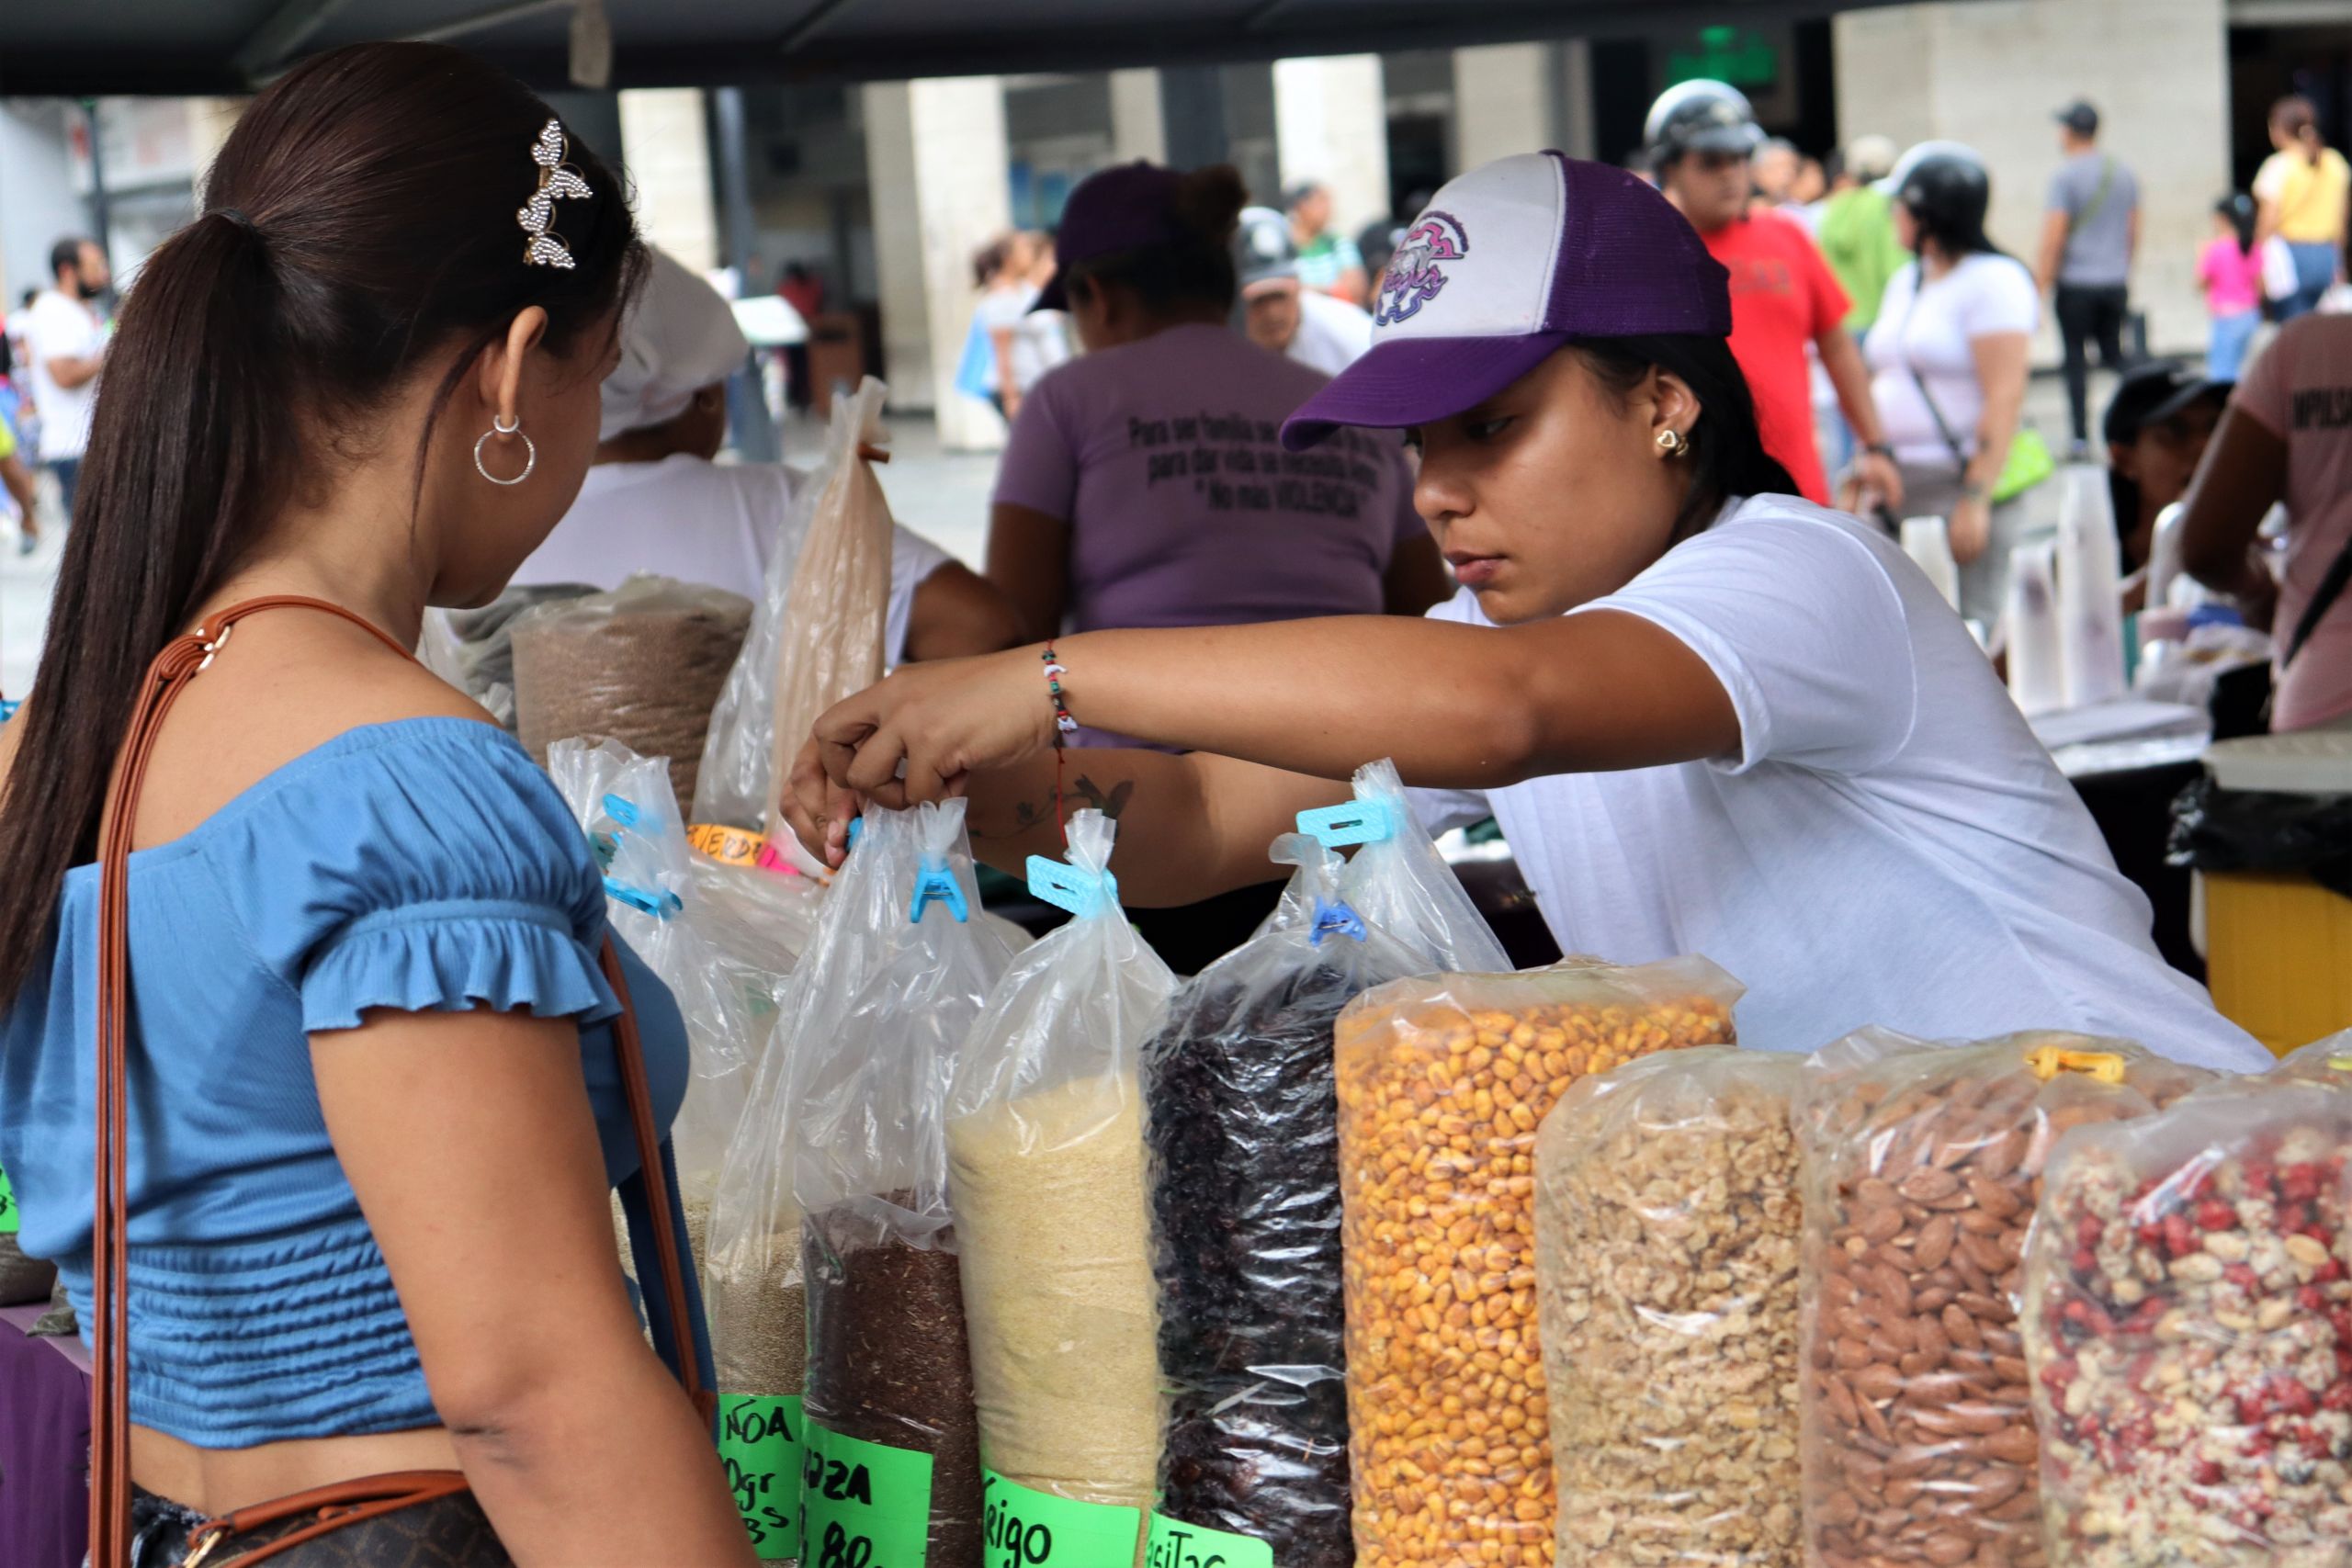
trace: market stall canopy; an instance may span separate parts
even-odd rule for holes
[[[312,52],[351,42],[396,38],[447,38],[543,87],[713,85],[1091,70],[1471,45],[1555,38],[1650,34],[1729,21],[1782,20],[1868,7],[1887,0],[100,0],[95,4],[12,4],[0,56],[0,92],[13,96],[245,93]]]

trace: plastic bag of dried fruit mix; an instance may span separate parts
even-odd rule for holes
[[[959,800],[898,812],[869,807],[784,996],[781,1014],[723,1170],[713,1222],[713,1264],[751,1277],[784,1278],[783,1248],[798,1243],[806,1290],[805,1408],[771,1414],[803,1415],[805,1556],[837,1562],[861,1540],[872,1562],[978,1562],[983,1530],[978,1446],[956,1243],[948,1202],[944,1108],[956,1055],[1012,953],[1000,931],[981,919]]]
[[[1341,1009],[1373,985],[1443,969],[1501,970],[1509,961],[1407,807],[1392,764],[1379,761],[1358,772],[1354,804],[1301,815],[1303,833],[1276,840],[1271,858],[1298,867],[1276,912],[1252,938],[1182,987],[1144,1059],[1157,1277],[1161,1295],[1160,1370],[1172,1391],[1158,1528],[1181,1560],[1182,1530],[1242,1535],[1287,1568],[1344,1568],[1351,1562],[1336,1094],[1332,1068],[1333,1030]]]
[[[2352,1558],[2352,1211],[2346,1155],[2352,1146],[2352,1083],[2300,1082],[2290,1061],[2266,1077],[2217,1081],[2148,1119],[2072,1133],[2053,1151],[2028,1259],[2024,1325],[2041,1434],[2046,1531],[2056,1564],[2099,1568],[2178,1563],[2186,1568],[2343,1568]]]
[[[1451,974],[1389,983],[1360,996],[1340,1017],[1335,1045],[1343,1221],[1346,1342],[1355,1547],[1362,1568],[1455,1568],[1462,1564],[1547,1565],[1554,1559],[1555,1495],[1549,1414],[1537,1328],[1534,1237],[1534,1142],[1539,1121],[1578,1079],[1657,1050],[1732,1043],[1732,1010],[1743,987],[1707,959],[1687,956],[1634,968],[1574,958],[1548,969],[1505,975]]]
[[[2343,1030],[2301,1048],[2282,1058],[2267,1076],[2271,1081],[2301,1081],[2352,1089],[2352,1030]]]
[[[1793,1055],[1703,1047],[1650,1056],[1576,1083],[1542,1123],[1536,1145],[1536,1227],[1540,1321],[1558,1495],[1557,1562],[1568,1568],[1641,1568],[1654,1564],[1707,1563],[1718,1568],[1795,1568],[1800,1562],[1799,1318],[1800,1162],[1790,1115],[1806,1064]]]
[[[963,1047],[948,1093],[945,1130],[989,1513],[1044,1527],[1059,1551],[1106,1568],[1126,1568],[1139,1557],[1157,1484],[1162,1405],[1156,1351],[1157,1305],[1150,1268],[1138,1052],[1162,1018],[1176,978],[1126,919],[1109,865],[1115,830],[1109,818],[1089,809],[1069,819],[1067,863],[1032,857],[1030,891],[1074,917],[1018,957],[990,995]]]
[[[2044,1561],[2036,1480],[2039,1452],[2017,1311],[2026,1239],[2052,1145],[2073,1128],[2145,1116],[2211,1076],[2159,1058],[2129,1042],[2056,1033],[2020,1033],[1977,1043],[1937,1043],[1871,1028],[1817,1052],[1800,1096],[1797,1122],[1805,1165],[1804,1453],[1809,1561],[1832,1568],[1881,1562],[1924,1562],[1941,1568],[1974,1562],[2041,1568]]]

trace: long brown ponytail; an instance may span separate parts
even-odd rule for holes
[[[384,42],[334,51],[307,62],[257,96],[226,141],[206,183],[207,212],[156,249],[133,280],[107,362],[41,657],[0,810],[0,875],[16,894],[0,908],[0,1002],[16,997],[51,925],[65,870],[92,857],[108,776],[145,668],[250,551],[285,496],[312,474],[318,444],[361,423],[414,379],[430,355],[464,349],[440,385],[417,456],[421,491],[424,440],[467,365],[527,305],[548,310],[549,348],[563,353],[583,330],[612,318],[644,261],[619,177],[574,137],[568,156],[594,194],[560,204],[560,228],[575,266],[526,265],[517,213],[537,186],[532,146],[552,112],[504,73],[443,45]]]

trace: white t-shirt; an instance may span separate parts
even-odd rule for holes
[[[806,524],[792,503],[808,476],[786,465],[715,463],[686,454],[673,454],[656,463],[602,463],[590,468],[573,507],[511,579],[516,584],[584,583],[610,591],[633,573],[652,572],[688,582],[712,585],[756,601],[764,594],[768,565],[778,548],[800,551]],[[902,525],[894,530],[890,591],[885,630],[885,659],[894,666],[903,660],[914,593],[919,585],[951,558]]]
[[[1882,307],[1863,345],[1866,360],[1873,373],[1872,394],[1887,440],[1904,463],[1950,466],[1955,459],[1911,373],[1914,366],[1925,378],[1951,432],[1972,455],[1984,402],[1973,359],[1973,339],[2007,333],[2031,334],[2037,324],[2041,302],[2032,277],[2023,265],[2005,255],[1980,253],[1967,256],[1944,276],[1917,289],[1918,267],[1905,266],[1890,279]]]
[[[1302,288],[1299,295],[1301,316],[1299,328],[1286,349],[1287,357],[1329,376],[1336,376],[1352,364],[1371,347],[1374,327],[1370,314],[1352,303],[1316,290]]]
[[[93,378],[70,389],[58,385],[48,371],[49,360],[64,357],[86,358],[102,353],[107,336],[99,316],[86,305],[53,289],[42,291],[26,312],[25,346],[31,362],[33,398],[40,415],[40,460],[47,461],[79,457],[85,453],[99,378]]]
[[[2118,871],[2088,812],[2033,736],[1962,622],[1903,552],[1875,529],[1789,496],[1737,502],[1714,527],[1676,547],[1622,591],[1573,612],[1623,611],[1658,625],[1702,658],[1732,698],[1743,739],[1737,758],[1633,771],[1547,776],[1485,793],[1416,791],[1416,807],[1432,831],[1496,815],[1562,949],[1632,964],[1692,953],[1715,960],[1748,987],[1736,1017],[1743,1045],[1807,1053],[1869,1023],[1929,1038],[1982,1038],[2035,1027],[2127,1037],[2182,1061],[2257,1070],[2268,1053],[2216,1012],[2203,989],[2165,964],[2151,942],[2149,903]],[[1487,625],[1466,591],[1432,617]]]
[[[1058,310],[1034,310],[1025,309],[1015,328],[1011,362],[1017,389],[1024,395],[1047,373],[1072,357],[1068,315]],[[1033,288],[1024,291],[1033,302],[1039,291]]]
[[[1001,392],[1008,389],[1001,387],[992,334],[998,332],[1011,332],[1013,336],[1008,351],[1017,390],[1035,381],[1022,382],[1023,337],[1026,313],[1040,291],[1024,284],[1004,288],[990,288],[982,294],[974,313],[983,332],[990,334],[989,379],[991,387]]]

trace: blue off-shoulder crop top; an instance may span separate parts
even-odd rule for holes
[[[271,773],[184,837],[131,856],[129,1195],[130,1415],[135,1423],[207,1449],[409,1429],[438,1423],[388,1269],[330,1145],[311,1066],[308,1034],[359,1027],[367,1010],[517,1010],[579,1021],[582,1062],[610,1178],[619,1183],[639,1166],[609,1027],[619,1009],[598,963],[607,927],[600,876],[583,836],[549,781],[503,730],[463,718],[420,718],[356,728]],[[54,1260],[85,1329],[90,1318],[97,867],[68,873],[49,951],[37,961],[0,1031],[0,1161],[17,1188],[24,1250]],[[687,1086],[686,1032],[666,987],[623,949],[659,1126],[668,1127]]]

